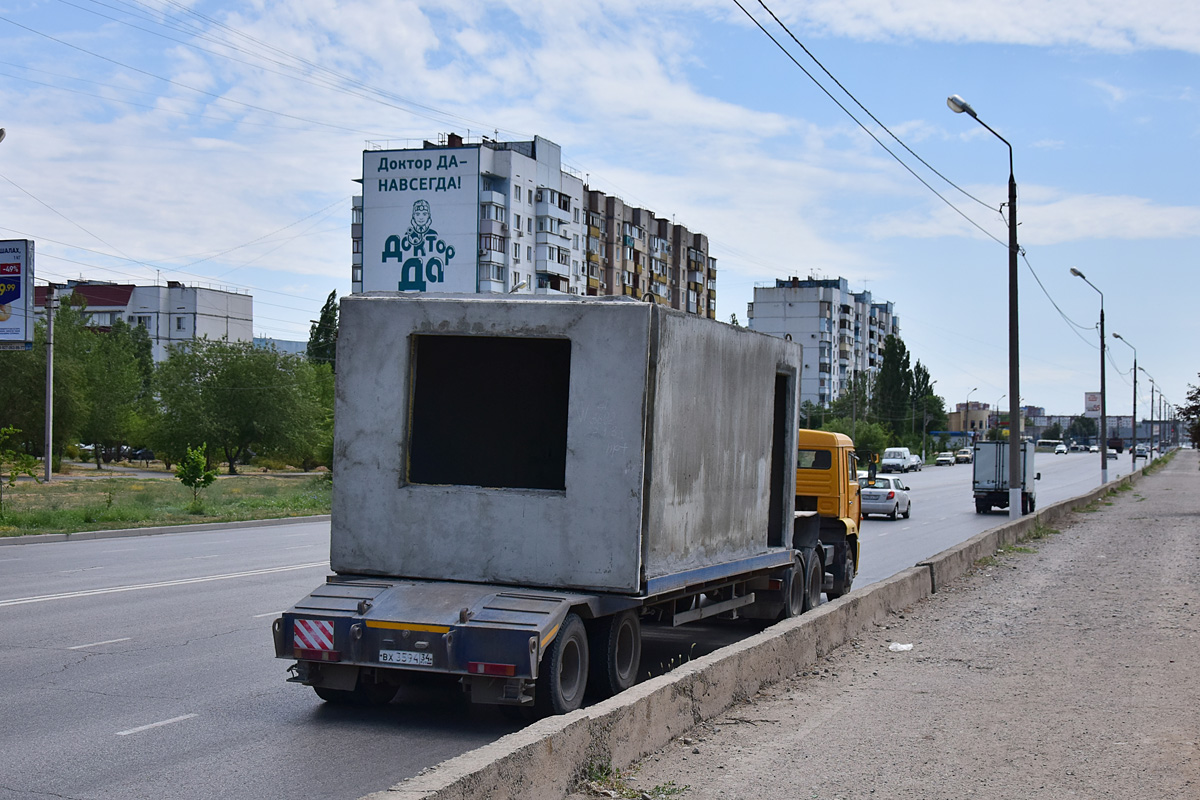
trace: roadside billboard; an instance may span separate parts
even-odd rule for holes
[[[1085,407],[1084,416],[1092,418],[1099,419],[1101,410],[1101,392],[1085,392]]]
[[[33,275],[34,269],[34,242],[30,240],[2,240],[0,244],[0,350],[26,350],[32,348],[34,329]]]
[[[476,147],[427,150],[376,150],[363,152],[362,291],[477,292],[477,246],[479,239],[479,151]]]

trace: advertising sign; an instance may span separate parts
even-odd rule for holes
[[[479,151],[476,147],[425,150],[363,151],[362,291],[393,291],[473,293],[477,291],[477,249],[479,238]]]
[[[34,330],[33,277],[34,242],[30,240],[0,240],[0,350],[20,350],[31,349]]]
[[[1085,409],[1084,416],[1099,419],[1101,408],[1101,392],[1085,392]]]

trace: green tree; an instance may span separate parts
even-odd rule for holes
[[[908,430],[912,409],[912,376],[909,353],[901,340],[892,334],[885,339],[882,354],[882,362],[876,383],[874,398],[874,418],[886,426],[897,437]]]
[[[339,322],[336,290],[330,293],[322,308],[317,322],[312,324],[306,354],[309,361],[320,364],[329,364],[331,369],[335,368],[336,346]]]
[[[133,428],[138,401],[146,394],[145,365],[139,361],[134,338],[127,323],[118,320],[108,332],[93,331],[90,336],[83,337],[79,349],[79,373],[87,389],[87,403],[80,418],[78,432],[79,440],[95,446],[93,452],[98,470],[103,466],[102,452],[127,442]]]
[[[216,480],[217,471],[208,467],[207,444],[203,444],[198,448],[187,447],[175,471],[175,475],[182,483],[193,491],[192,509],[199,509],[199,494],[200,490],[209,486]]]
[[[1065,432],[1066,436],[1075,439],[1089,439],[1097,435],[1098,427],[1097,421],[1092,418],[1084,416],[1077,416],[1072,418]]]
[[[1195,447],[1200,447],[1200,390],[1197,386],[1189,385],[1186,397],[1187,403],[1176,408],[1178,417],[1183,421],[1188,436]]]
[[[87,319],[79,308],[64,302],[55,313],[54,340],[54,361],[53,458],[56,463],[67,445],[77,443],[80,422],[89,404],[89,389],[83,377],[84,350],[88,339],[94,335],[87,327]],[[33,350],[7,352],[0,355],[4,370],[4,380],[0,382],[0,419],[21,431],[21,449],[32,455],[45,453],[46,322],[40,320],[35,327]]]
[[[250,343],[199,339],[171,346],[167,359],[156,369],[155,383],[160,397],[159,413],[152,426],[152,446],[176,462],[184,456],[191,441],[206,441],[223,453],[231,474],[237,473],[237,466],[254,451],[298,453],[315,440],[323,419],[314,388],[314,366],[304,358],[256,347]]]
[[[861,468],[865,469],[868,462],[877,454],[881,454],[887,446],[891,436],[890,431],[880,424],[860,421],[856,423],[847,417],[836,417],[828,420],[820,429],[845,434],[853,439]]]
[[[1055,422],[1044,430],[1042,434],[1042,438],[1054,440],[1061,440],[1063,437],[1063,430],[1061,424],[1057,422]]]
[[[18,477],[23,475],[36,479],[37,462],[35,458],[19,449],[13,449],[12,444],[17,438],[20,430],[12,426],[0,427],[0,518],[4,517],[4,489],[14,487]]]

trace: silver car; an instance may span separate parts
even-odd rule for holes
[[[898,515],[908,519],[912,510],[907,486],[901,478],[878,475],[873,480],[869,478],[860,478],[862,514],[864,518],[872,514],[885,515],[894,520]]]

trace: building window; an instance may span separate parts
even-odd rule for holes
[[[533,258],[532,247],[527,245],[526,250],[526,259],[532,262]]]
[[[184,331],[184,318],[181,316],[177,316],[175,320],[176,323],[175,328],[178,331]]]
[[[520,202],[522,195],[521,188],[518,184],[518,186],[514,186],[514,197],[517,202]]]
[[[514,214],[514,224],[516,228],[520,229],[521,225],[521,214]]]
[[[580,211],[578,207],[573,208],[573,219],[575,223],[580,223]]]
[[[529,233],[533,233],[533,218],[528,216],[526,222],[527,226],[527,230]]]
[[[513,245],[513,253],[512,253],[514,261],[520,262],[520,245],[515,243]]]

